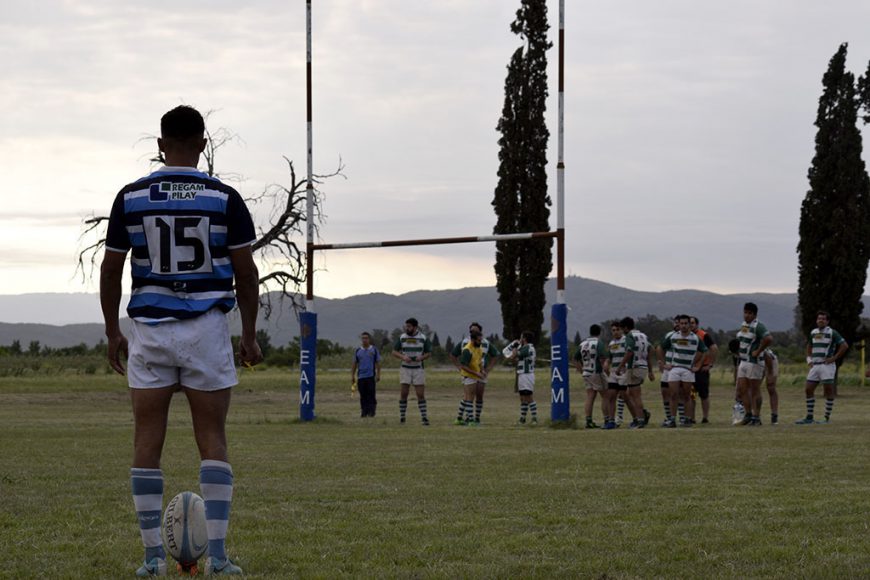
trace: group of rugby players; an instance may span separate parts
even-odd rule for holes
[[[700,329],[698,317],[682,314],[674,317],[674,328],[654,345],[647,335],[636,328],[634,318],[626,317],[611,324],[609,342],[601,337],[602,328],[595,323],[574,354],[575,367],[582,375],[586,389],[584,410],[586,428],[599,428],[593,420],[594,403],[600,393],[604,429],[617,429],[622,423],[626,406],[632,417],[629,428],[638,429],[649,425],[651,413],[644,405],[641,386],[646,380],[655,381],[654,365],[659,368],[663,415],[661,426],[667,428],[695,426],[697,401],[701,408],[701,423],[709,423],[710,405],[710,372],[717,359],[718,347],[710,334]],[[500,353],[484,336],[480,325],[474,321],[469,328],[469,337],[455,346],[449,356],[462,376],[463,394],[454,423],[458,425],[479,425],[483,406],[483,398],[489,372],[500,354],[517,363],[517,389],[520,396],[520,423],[525,423],[530,413],[532,423],[537,423],[537,405],[534,399],[535,352],[532,333],[526,331]],[[742,326],[728,346],[734,361],[735,394],[732,421],[736,425],[761,426],[761,383],[766,380],[772,426],[779,423],[778,360],[771,348],[772,335],[758,319],[758,307],[750,301],[744,305]],[[830,315],[821,310],[817,316],[817,327],[810,335],[807,347],[808,374],[806,384],[807,415],[796,424],[829,423],[835,396],[836,363],[849,348],[842,336],[828,326]],[[394,346],[393,356],[402,360],[400,375],[402,389],[400,401],[400,422],[405,423],[409,387],[415,387],[423,425],[429,425],[424,389],[423,361],[431,355],[431,342],[418,330],[416,318],[406,321],[405,331]],[[819,383],[823,384],[826,400],[824,420],[814,418],[815,390]],[[374,416],[373,400],[370,412],[363,408],[363,416]]]
[[[716,360],[719,349],[711,336],[699,327],[697,317],[682,314],[674,317],[674,330],[667,333],[654,348],[648,336],[634,328],[634,320],[629,316],[611,324],[611,340],[607,343],[601,336],[601,327],[597,324],[590,327],[590,336],[581,343],[574,357],[576,367],[582,374],[586,386],[585,415],[586,428],[598,428],[592,417],[595,399],[600,392],[604,429],[614,429],[623,423],[623,411],[626,405],[633,418],[628,428],[642,428],[648,425],[651,413],[643,406],[641,386],[645,380],[655,381],[652,363],[656,362],[661,376],[661,394],[665,418],[661,425],[666,428],[689,427],[695,424],[696,401],[700,398],[702,413],[701,423],[709,423],[710,371]],[[729,346],[735,361],[734,372],[736,390],[732,419],[735,425],[761,426],[760,412],[762,403],[760,385],[766,377],[772,424],[778,424],[778,395],[776,389],[779,362],[770,347],[773,337],[757,317],[758,307],[751,302],[744,305],[742,326]],[[806,385],[807,415],[796,424],[829,423],[835,395],[833,387],[837,362],[849,348],[842,337],[829,326],[829,314],[821,310],[817,316],[817,327],[810,335],[807,350],[807,362],[810,367]],[[814,391],[820,382],[824,387],[826,399],[825,419],[814,420]]]
[[[589,337],[581,343],[574,357],[576,367],[582,374],[586,387],[585,414],[587,428],[598,428],[592,417],[593,407],[597,394],[602,394],[603,429],[615,429],[623,422],[623,407],[627,406],[633,418],[628,428],[643,428],[649,423],[650,413],[643,405],[641,387],[646,378],[654,382],[653,361],[657,360],[661,378],[661,391],[665,418],[663,427],[677,427],[677,417],[681,426],[691,426],[695,421],[695,400],[701,398],[704,424],[708,422],[709,404],[709,372],[715,360],[718,348],[711,337],[698,327],[698,318],[687,315],[679,315],[674,318],[674,330],[666,334],[655,348],[646,334],[636,328],[632,317],[626,317],[611,324],[611,339],[607,344],[601,337],[601,326],[592,324]]]

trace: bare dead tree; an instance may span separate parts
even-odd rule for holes
[[[252,248],[261,266],[261,308],[266,318],[271,316],[273,309],[273,293],[277,292],[280,301],[288,300],[295,311],[301,307],[300,288],[305,279],[306,265],[305,236],[307,179],[297,177],[293,161],[284,156],[290,175],[290,185],[270,184],[259,194],[244,198],[249,205],[266,207],[269,211],[265,224],[256,224],[258,237]],[[80,275],[83,282],[92,279],[105,246],[105,231],[109,216],[92,214],[83,220],[76,273]],[[242,177],[235,173],[218,173],[215,168],[215,159],[220,148],[241,138],[223,127],[213,132],[206,131],[207,144],[203,154],[206,165],[203,172],[226,181],[242,181]],[[343,163],[340,157],[336,168],[332,173],[313,175],[315,234],[319,234],[319,225],[324,217],[322,210],[323,193],[319,188],[328,178],[345,177]],[[161,151],[148,158],[152,165],[166,163]],[[145,135],[140,140],[157,140],[154,135]],[[214,111],[208,111],[206,118]]]
[[[272,292],[277,290],[280,300],[289,300],[295,311],[302,307],[299,290],[305,280],[306,266],[305,235],[307,178],[297,178],[293,161],[284,156],[290,175],[290,185],[272,184],[267,186],[261,194],[245,199],[250,204],[268,206],[271,210],[266,227],[258,226],[258,239],[251,247],[262,263],[275,265],[275,269],[269,268],[267,273],[259,278],[262,289],[260,295],[261,309],[267,319],[272,313]],[[319,187],[325,180],[335,177],[345,178],[343,161],[339,159],[336,169],[332,173],[312,176],[314,205],[313,210],[315,235],[319,236],[319,225],[325,216],[322,212],[323,195]]]

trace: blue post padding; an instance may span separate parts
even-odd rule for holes
[[[554,304],[551,309],[551,421],[568,421],[570,417],[570,410],[568,362],[567,305],[563,304]]]
[[[314,419],[316,374],[317,314],[312,312],[302,312],[300,317],[300,418],[304,421],[310,421]]]

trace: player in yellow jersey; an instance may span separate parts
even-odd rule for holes
[[[483,337],[481,332],[474,330],[470,333],[470,340],[463,348],[458,359],[460,372],[462,379],[464,395],[459,408],[457,417],[453,424],[479,425],[479,416],[475,416],[473,404],[476,392],[481,386],[486,377],[487,372],[484,363],[485,352],[482,343]]]

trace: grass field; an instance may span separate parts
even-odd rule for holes
[[[598,431],[515,426],[519,406],[508,373],[496,375],[488,392],[481,428],[452,427],[460,392],[454,372],[430,372],[428,395],[432,426],[423,429],[412,397],[407,425],[397,423],[397,374],[389,370],[380,385],[377,419],[358,419],[358,400],[350,397],[347,371],[318,373],[317,422],[298,424],[297,375],[270,369],[242,374],[229,417],[230,454],[236,480],[228,549],[251,577],[601,578],[744,577],[854,578],[870,576],[870,388],[842,386],[832,425],[796,426],[791,423],[805,413],[800,375],[785,376],[780,389],[782,425],[758,429],[730,427],[730,389],[723,374],[714,382],[712,423],[694,428]],[[143,554],[129,489],[132,424],[124,378],[99,375],[0,377],[0,577],[130,578]],[[181,395],[174,400],[163,464],[166,481],[164,503],[180,490],[198,490],[198,460],[185,401]],[[662,418],[657,389],[645,389],[655,426]],[[573,380],[573,410],[582,412],[582,392]],[[549,416],[548,398],[539,392],[544,420]]]

